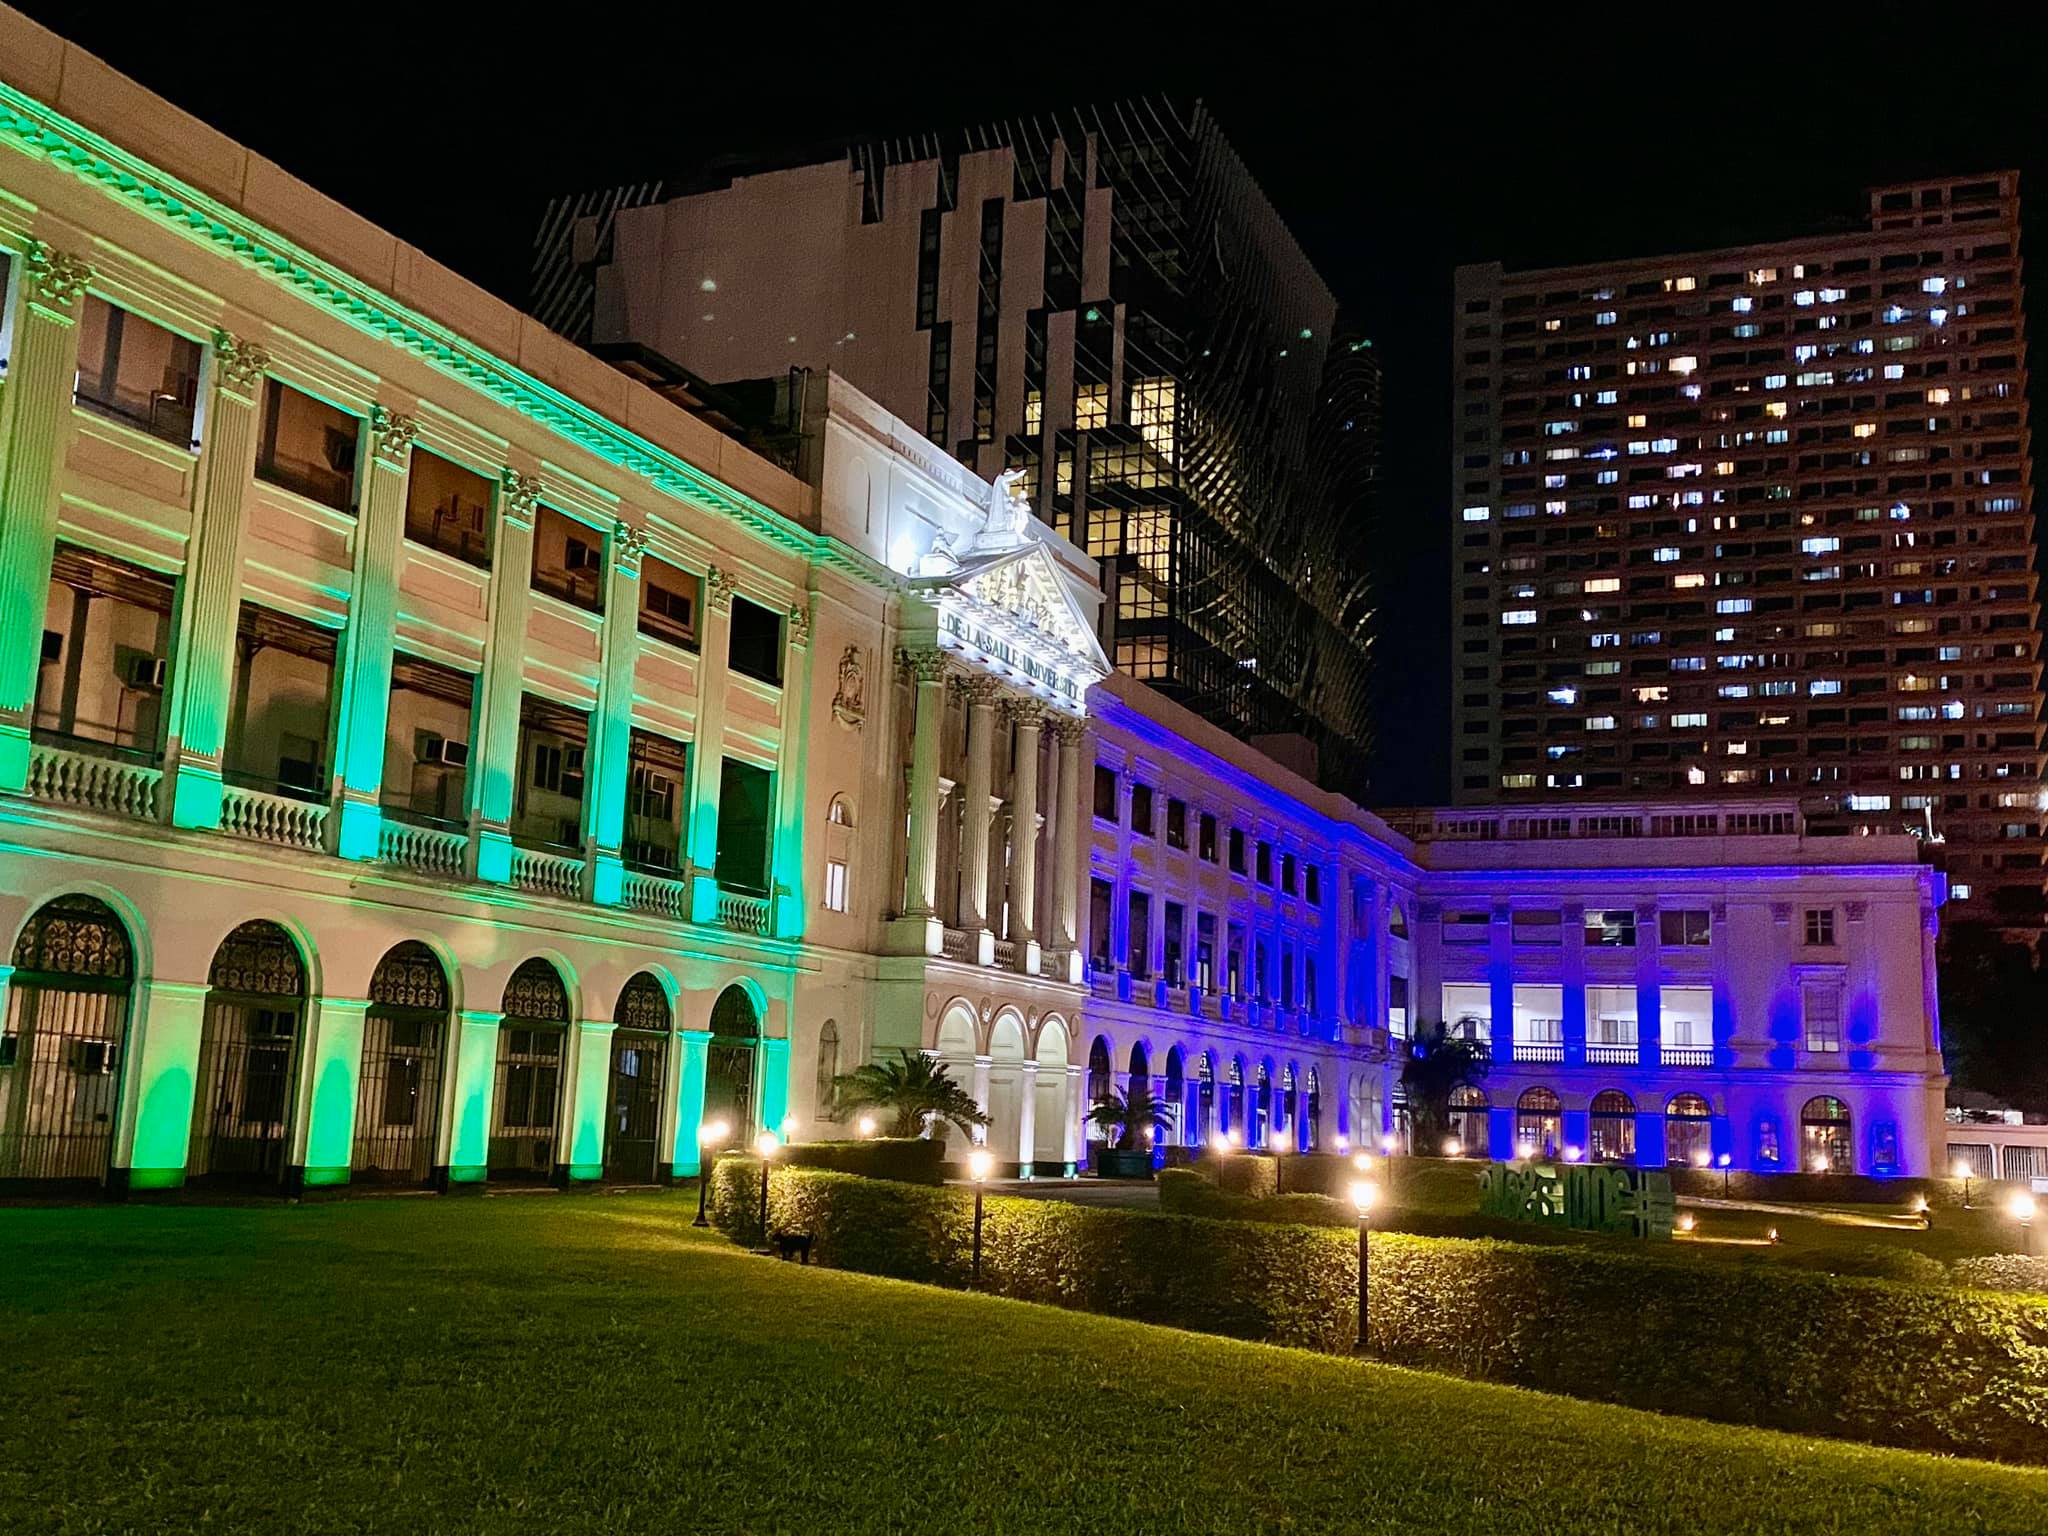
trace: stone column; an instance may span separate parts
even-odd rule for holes
[[[672,1178],[696,1177],[702,1172],[699,1133],[702,1126],[707,1072],[708,1047],[712,1037],[710,1030],[685,1029],[677,1032],[675,1037],[678,1044],[675,1102],[675,1127],[668,1164]]]
[[[339,826],[336,851],[344,858],[373,861],[380,852],[382,783],[397,611],[397,592],[411,451],[418,424],[414,418],[373,405],[368,486],[358,527],[348,622],[342,648],[343,675],[335,774]],[[501,565],[494,586],[507,579]]]
[[[1018,969],[1033,976],[1040,972],[1041,956],[1037,935],[1037,854],[1039,831],[1038,801],[1040,745],[1044,706],[1036,700],[1021,699],[1013,702],[1010,711],[1015,724],[1015,764],[1010,827],[1010,935],[1017,943]]]
[[[785,618],[781,740],[775,787],[775,822],[770,858],[771,934],[777,938],[800,939],[806,924],[805,886],[808,760],[812,695],[812,598],[808,593],[793,604]]]
[[[296,1102],[303,1108],[295,1118],[286,1175],[286,1191],[295,1193],[304,1188],[347,1184],[351,1173],[358,1090],[368,1000],[321,997],[311,1012],[299,1055]]]
[[[1587,1002],[1585,960],[1585,910],[1581,903],[1564,903],[1561,914],[1562,924],[1560,966],[1561,1000],[1561,1033],[1564,1065],[1569,1068],[1585,1066],[1586,1060],[1587,1026]]]
[[[566,1042],[570,1055],[571,1079],[564,1101],[566,1110],[564,1170],[568,1182],[594,1182],[603,1175],[612,1036],[616,1029],[615,1021],[585,1020],[573,1027]]]
[[[986,1114],[990,1112],[990,1080],[992,1060],[987,1054],[977,1054],[973,1059],[973,1068],[971,1092],[978,1107]],[[990,1147],[991,1152],[997,1149]]]
[[[958,919],[975,947],[978,963],[986,965],[993,959],[992,942],[988,925],[989,904],[993,735],[996,711],[997,686],[994,679],[975,675],[957,681],[967,700],[966,766],[961,817],[960,885],[963,897]]]
[[[57,524],[56,467],[68,427],[77,367],[76,310],[93,273],[84,260],[32,240],[23,257],[22,296],[4,399],[12,404],[11,427],[1,415],[5,455],[0,473],[0,641],[0,789],[21,791],[27,785],[32,724]]]
[[[217,329],[213,339],[215,386],[207,410],[201,497],[175,640],[167,715],[166,771],[173,783],[167,811],[174,826],[216,828],[221,817],[223,756],[235,665],[242,563],[239,545],[247,491],[253,476],[258,398],[270,359],[264,348]]]
[[[1018,1136],[1017,1158],[1019,1177],[1032,1177],[1035,1154],[1035,1129],[1038,1063],[1028,1058],[1021,1063],[1020,1079],[1020,1122]]]
[[[761,1042],[761,1085],[760,1089],[761,1127],[786,1138],[784,1121],[789,1118],[789,1079],[790,1041],[786,1035],[765,1037]]]
[[[942,947],[942,927],[936,912],[937,844],[939,805],[939,762],[944,706],[944,655],[937,648],[899,650],[898,661],[914,684],[913,745],[908,804],[909,844],[902,908],[903,937],[918,953],[939,954]]]
[[[1638,1022],[1638,1066],[1653,1070],[1661,1066],[1661,986],[1660,925],[1657,906],[1645,903],[1637,907],[1636,977]],[[1663,1132],[1659,1129],[1657,1143],[1661,1155]]]
[[[1493,906],[1489,931],[1490,1047],[1492,1062],[1503,1065],[1511,1064],[1515,1056],[1514,1021],[1514,977],[1515,971],[1511,909],[1505,902]],[[1511,1122],[1507,1138],[1512,1141]],[[1496,1139],[1501,1134],[1495,1126]]]
[[[1053,944],[1064,958],[1054,972],[1069,983],[1078,984],[1081,977],[1078,914],[1082,868],[1078,851],[1085,793],[1082,746],[1086,728],[1080,720],[1062,715],[1053,724],[1058,743],[1058,780],[1060,793],[1053,802],[1054,831]]]
[[[487,1010],[465,1010],[458,1014],[446,1073],[448,1081],[442,1136],[444,1149],[437,1164],[435,1182],[442,1187],[482,1183],[487,1176],[490,1127],[494,1108],[495,1072],[502,1012]]]
[[[477,716],[473,724],[472,769],[469,775],[470,874],[487,883],[508,884],[512,876],[512,847],[509,828],[519,771],[519,731],[527,623],[530,607],[532,530],[542,486],[538,479],[506,467],[501,473],[496,512],[496,551],[491,589],[489,628]]]
[[[205,984],[152,980],[136,985],[137,1009],[129,1024],[121,1107],[111,1162],[109,1186],[116,1192],[179,1187],[184,1183],[208,988]]]
[[[695,733],[689,756],[690,798],[686,839],[685,877],[690,886],[690,909],[693,922],[716,924],[719,893],[715,877],[729,665],[730,618],[736,582],[732,573],[713,565],[704,577],[698,668]]]
[[[1070,1167],[1078,1167],[1082,1140],[1082,1121],[1085,1084],[1085,1069],[1077,1064],[1066,1067],[1065,1130],[1063,1145],[1064,1162]]]
[[[628,784],[635,669],[640,648],[638,624],[641,561],[646,545],[644,533],[620,518],[608,540],[609,560],[600,680],[592,723],[586,791],[590,834],[586,858],[585,893],[595,904],[616,905],[623,899],[624,874],[621,854]]]

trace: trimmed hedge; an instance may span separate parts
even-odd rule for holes
[[[1931,1207],[1962,1207],[1965,1181],[1948,1178],[1884,1178],[1825,1173],[1791,1172],[1764,1174],[1730,1169],[1727,1181],[1727,1198],[1767,1202],[1910,1207],[1915,1196],[1925,1196]],[[1721,1171],[1672,1164],[1667,1169],[1675,1195],[1718,1198],[1724,1193]],[[2001,1204],[2012,1192],[2026,1188],[2023,1184],[1977,1178],[1969,1182],[1973,1207]]]
[[[1956,1284],[1986,1290],[2033,1293],[2048,1297],[2048,1256],[2032,1256],[2017,1254],[2003,1254],[1960,1259],[1953,1264],[1951,1272]]]
[[[1169,1214],[1314,1226],[1356,1228],[1356,1216],[1352,1208],[1319,1194],[1283,1194],[1254,1198],[1223,1191],[1198,1171],[1165,1168],[1157,1175],[1160,1209]]]
[[[1375,1232],[1371,1240],[1371,1304],[1374,1353],[1394,1363],[1707,1419],[2017,1461],[2048,1462],[2048,1301],[1757,1267],[1668,1265],[1599,1249],[1436,1239]],[[1206,1332],[1346,1354],[1355,1343],[1357,1287],[1356,1241],[1352,1232],[1086,1207],[1063,1201],[987,1198],[982,1289],[996,1294]],[[772,1177],[770,1226],[813,1236],[813,1261],[866,1273],[959,1287],[969,1281],[973,1200],[966,1190],[921,1188],[818,1171],[777,1168]],[[754,1242],[759,1163],[731,1156],[716,1165],[711,1204],[718,1226],[740,1240]]]
[[[876,1178],[932,1185],[942,1184],[946,1143],[927,1138],[871,1138],[858,1140],[791,1143],[778,1152],[778,1163],[825,1169]]]
[[[1277,1195],[1280,1191],[1276,1159],[1255,1153],[1232,1153],[1223,1157],[1210,1156],[1204,1165],[1212,1171],[1218,1187],[1227,1192],[1256,1199]]]

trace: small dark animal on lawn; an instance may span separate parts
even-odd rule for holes
[[[812,1235],[805,1233],[778,1233],[773,1234],[772,1241],[780,1259],[787,1261],[795,1258],[805,1265],[809,1264],[813,1243]]]

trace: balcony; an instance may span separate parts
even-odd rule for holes
[[[327,805],[228,784],[222,794],[221,830],[234,837],[307,851],[321,852],[326,846]]]
[[[975,958],[972,937],[966,930],[947,927],[942,932],[941,953],[943,958],[963,964],[973,964]]]
[[[31,748],[27,785],[28,793],[35,798],[97,812],[141,820],[157,820],[162,771],[153,765],[77,752],[36,742]]]
[[[1660,1056],[1663,1065],[1671,1067],[1711,1067],[1714,1063],[1716,1050],[1710,1045],[1667,1044],[1661,1047]]]
[[[1019,950],[1015,941],[997,938],[993,945],[993,964],[997,969],[1010,970],[1017,970]]]
[[[1564,1058],[1564,1048],[1561,1041],[1532,1041],[1516,1040],[1513,1045],[1514,1062],[1527,1064],[1561,1063]]]
[[[468,838],[465,832],[395,820],[387,815],[380,829],[379,857],[381,861],[420,873],[446,878],[457,878],[463,873]]]
[[[690,904],[688,888],[682,880],[629,869],[625,874],[623,885],[623,904],[629,909],[664,917],[680,922],[689,920]]]
[[[720,926],[738,932],[758,937],[766,937],[770,929],[770,904],[768,898],[732,891],[720,891],[717,905],[717,919]]]
[[[1585,1056],[1586,1063],[1591,1066],[1635,1066],[1639,1059],[1639,1048],[1635,1043],[1617,1044],[1590,1044],[1586,1045]]]
[[[572,899],[580,895],[584,862],[580,857],[514,846],[512,858],[512,884],[522,890]]]

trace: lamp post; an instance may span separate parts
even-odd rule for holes
[[[706,1201],[711,1168],[709,1161],[713,1150],[722,1144],[731,1131],[725,1121],[715,1121],[699,1127],[698,1138],[700,1150],[698,1183],[699,1197],[696,1215],[692,1225],[701,1229],[708,1226]]]
[[[1724,1199],[1729,1195],[1729,1175],[1732,1162],[1732,1156],[1725,1152],[1718,1155],[1717,1163],[1721,1173],[1722,1187]]]
[[[1370,1354],[1369,1329],[1369,1248],[1368,1241],[1370,1212],[1378,1196],[1377,1186],[1369,1180],[1357,1180],[1350,1185],[1349,1192],[1358,1216],[1358,1317],[1356,1351],[1361,1354]]]
[[[974,1216],[972,1250],[972,1273],[971,1288],[978,1290],[981,1282],[982,1240],[984,1205],[984,1188],[993,1166],[993,1155],[985,1148],[977,1148],[968,1157],[968,1172],[974,1187]]]
[[[2020,1192],[2013,1195],[2007,1203],[2007,1212],[2020,1226],[2020,1250],[2022,1254],[2032,1254],[2031,1224],[2037,1213],[2037,1202],[2031,1194]]]
[[[763,1130],[756,1139],[755,1148],[761,1159],[762,1164],[759,1197],[759,1219],[762,1230],[760,1252],[768,1252],[768,1205],[770,1168],[774,1157],[782,1143],[773,1131]]]
[[[1974,1165],[1966,1159],[1958,1159],[1953,1166],[1952,1174],[1964,1182],[1963,1209],[1971,1209],[1971,1193],[1974,1174]]]

